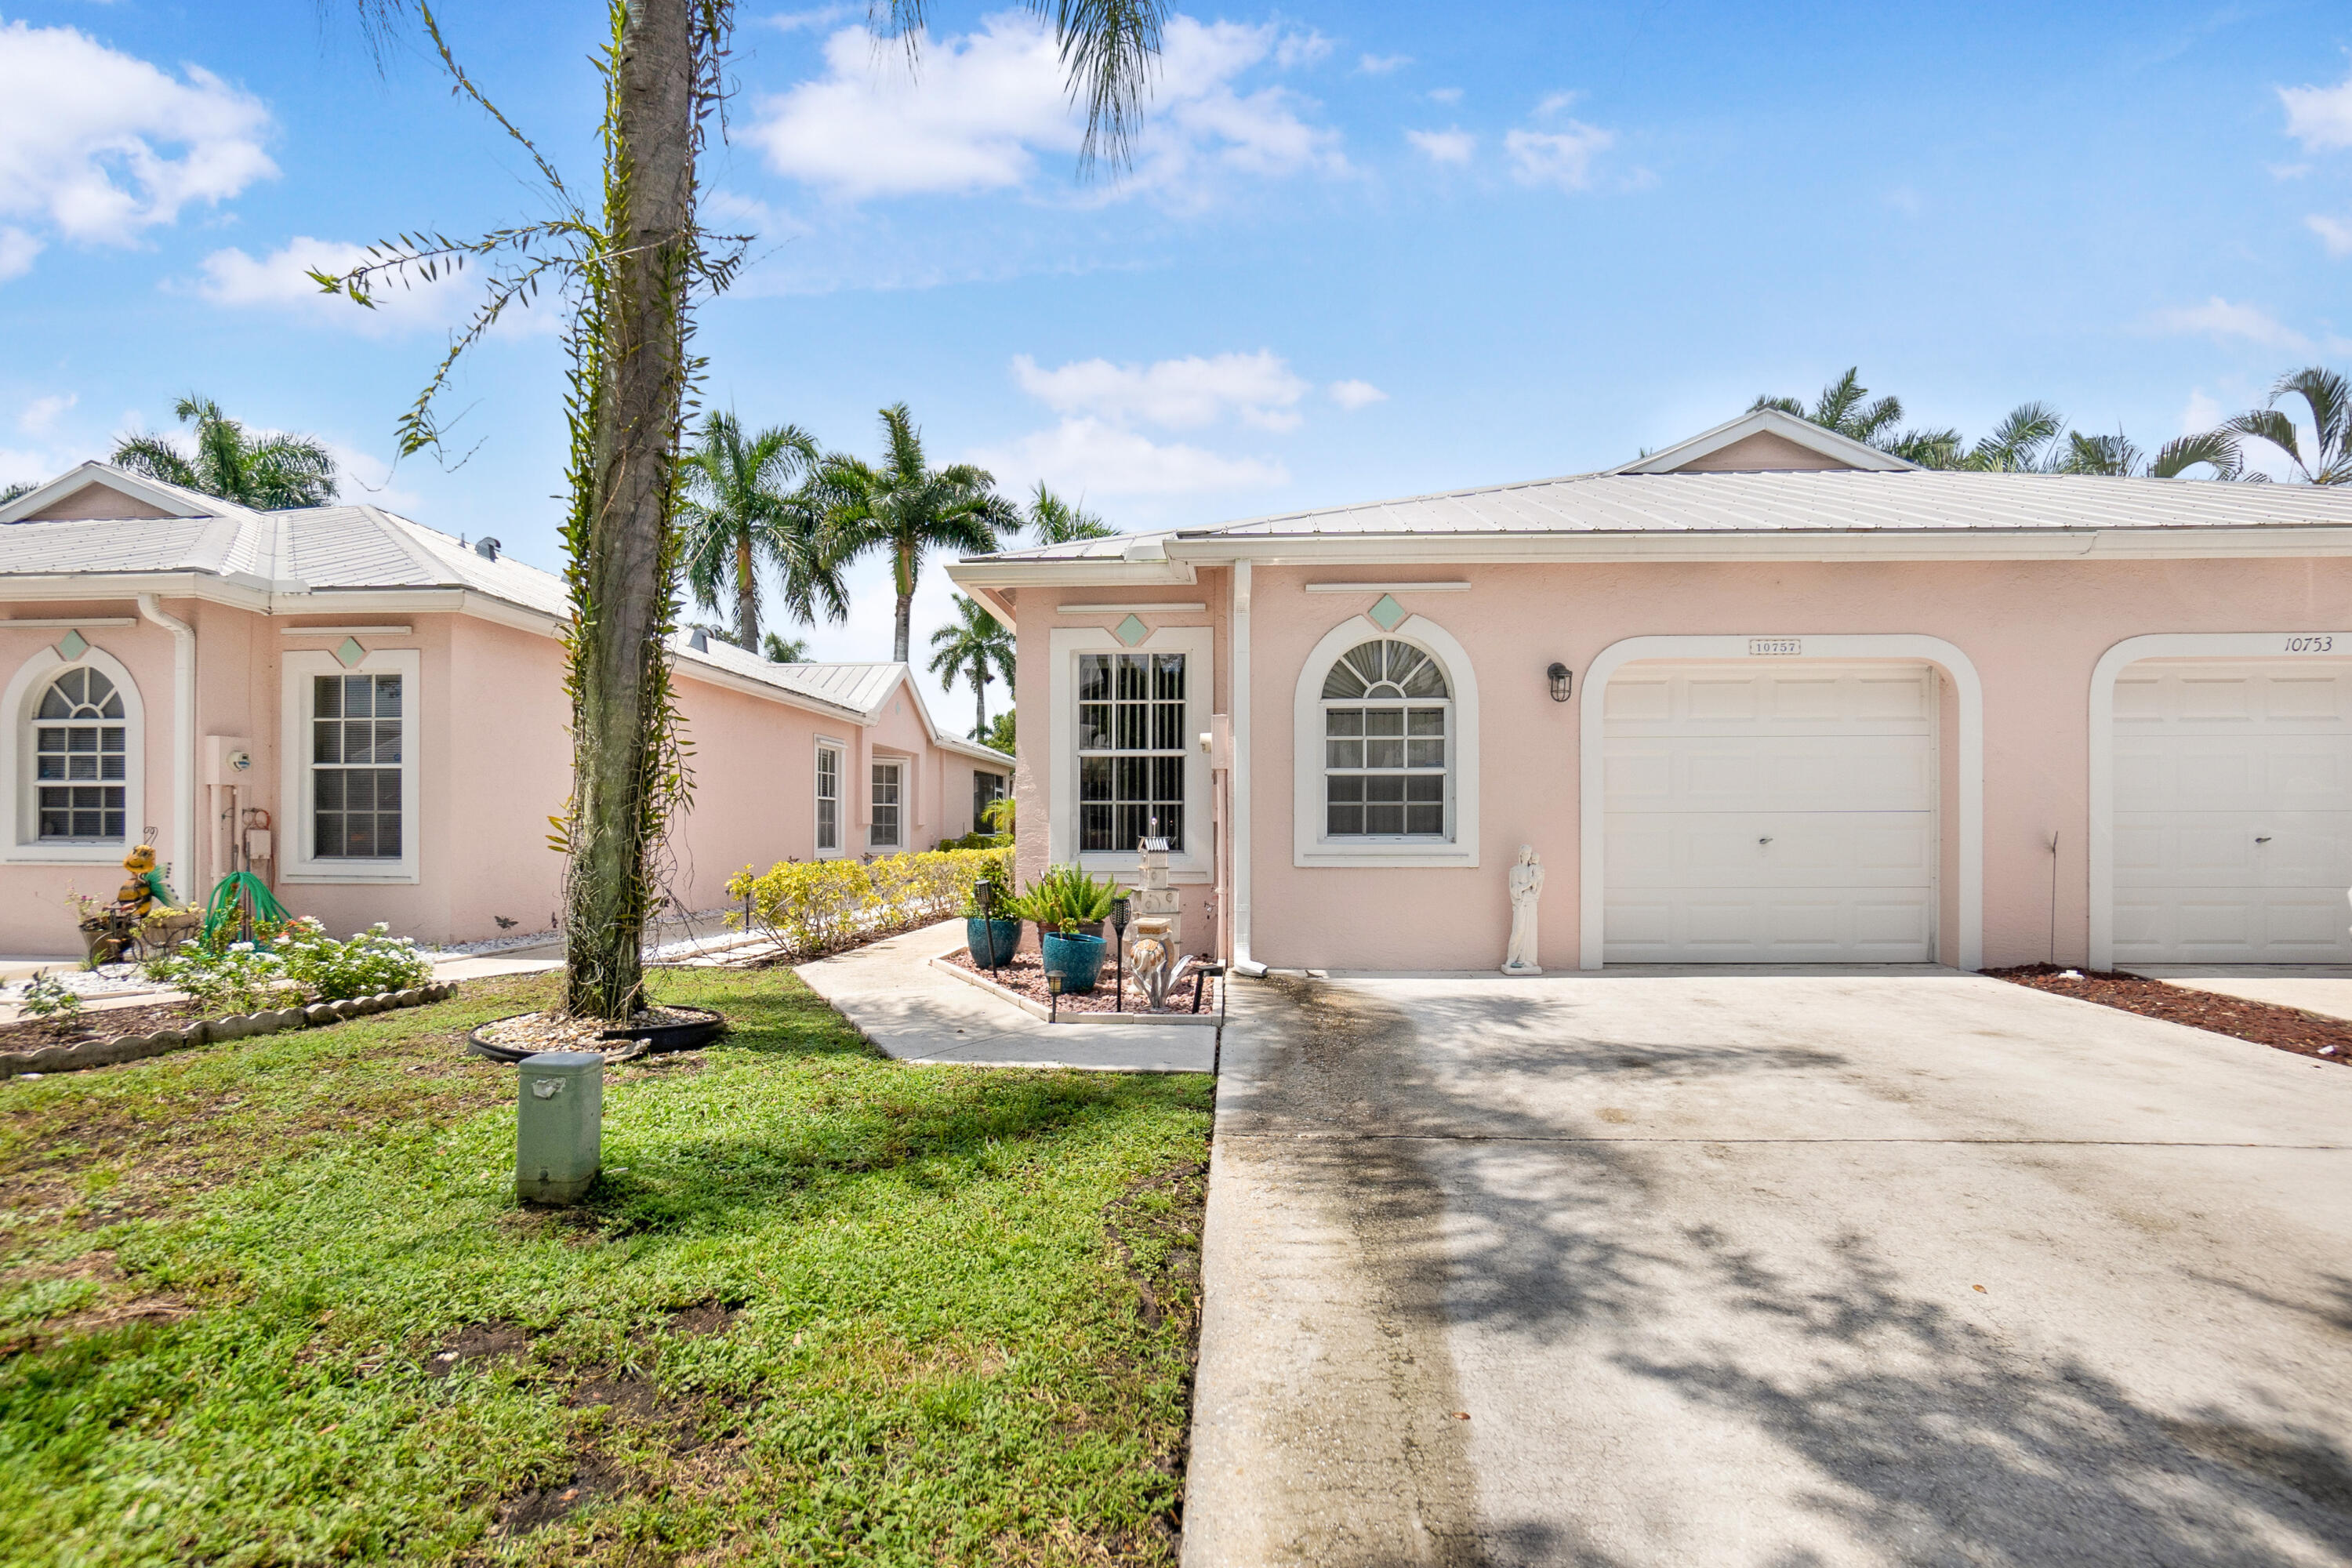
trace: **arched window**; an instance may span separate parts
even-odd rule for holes
[[[128,731],[122,697],[105,672],[79,665],[58,675],[41,696],[33,718],[37,832],[41,842],[109,842],[124,840],[127,831]]]
[[[1427,651],[1397,638],[1379,638],[1360,643],[1331,666],[1321,689],[1327,839],[1394,838],[1443,839],[1450,834],[1453,695],[1444,669]]]

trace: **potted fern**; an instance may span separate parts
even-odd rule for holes
[[[1096,987],[1107,946],[1099,930],[1109,914],[1115,890],[1109,879],[1097,880],[1076,866],[1053,867],[1024,890],[1019,901],[1020,914],[1038,926],[1045,970],[1061,972],[1066,993],[1088,994]]]

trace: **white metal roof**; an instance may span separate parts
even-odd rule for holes
[[[2241,529],[2352,525],[2352,488],[2016,473],[1830,470],[1582,475],[1300,511],[1112,542],[1125,549],[1044,547],[982,559],[1068,562],[1137,560],[1147,539],[1167,551],[1192,541],[1437,535],[1489,536],[1731,533],[2004,532],[2064,530]]]
[[[335,595],[359,592],[459,590],[530,612],[551,625],[569,618],[568,595],[562,578],[508,555],[488,556],[467,542],[373,505],[339,505],[265,512],[124,473],[106,464],[87,463],[0,509],[0,585],[9,579],[183,574],[215,577],[268,595],[278,614],[328,611]],[[863,725],[875,722],[901,681],[906,682],[928,733],[943,747],[1011,769],[1004,754],[939,731],[906,665],[886,662],[780,664],[718,640],[698,649],[677,635],[671,648],[680,664],[705,667],[765,688],[779,700],[827,710]],[[192,515],[157,519],[19,521],[23,514],[95,481],[155,504],[184,507]]]

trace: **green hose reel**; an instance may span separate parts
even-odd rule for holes
[[[284,923],[291,917],[257,876],[242,870],[229,873],[216,885],[209,898],[203,930],[209,942],[224,926],[239,925],[248,917],[257,923]]]

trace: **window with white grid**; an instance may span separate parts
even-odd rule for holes
[[[1443,668],[1427,652],[1400,639],[1366,640],[1333,664],[1322,687],[1326,837],[1335,839],[1392,838],[1443,839],[1448,833],[1452,692]]]
[[[904,763],[878,762],[872,766],[872,793],[869,847],[895,849],[902,847],[902,819],[904,805]]]
[[[1132,852],[1145,837],[1165,837],[1171,851],[1184,850],[1185,755],[1187,655],[1169,652],[1087,653],[1077,655],[1077,741],[1079,795],[1079,849],[1083,852]]]
[[[128,732],[122,697],[103,671],[85,666],[65,670],[46,689],[35,712],[34,740],[37,837],[43,842],[120,842],[127,837]]]
[[[313,678],[310,752],[313,858],[322,859],[400,860],[404,852],[404,679],[398,673],[320,675]]]
[[[820,855],[837,854],[841,847],[841,819],[843,750],[836,746],[819,744],[816,749],[815,804],[815,847]]]

